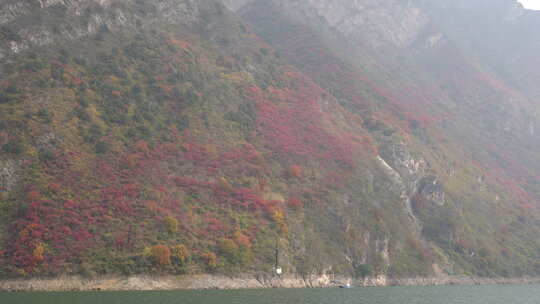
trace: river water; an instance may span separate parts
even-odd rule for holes
[[[0,304],[7,304],[140,304],[264,304],[515,304],[540,304],[540,285],[506,285],[504,286],[447,286],[425,287],[381,287],[340,289],[336,288],[322,289],[267,289],[263,290],[201,291],[140,292],[84,292],[62,293],[0,293]]]

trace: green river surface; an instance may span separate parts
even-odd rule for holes
[[[0,293],[0,304],[140,304],[172,304],[176,303],[189,304],[246,304],[250,303],[273,304],[396,304],[519,304],[540,303],[540,285],[505,285],[503,286],[448,286],[426,287],[385,287],[341,289],[337,288],[319,289],[285,289],[233,290],[219,291],[215,290],[195,291],[107,292],[26,293]]]

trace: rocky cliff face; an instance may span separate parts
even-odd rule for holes
[[[337,29],[349,39],[360,40],[365,43],[376,49],[384,45],[389,44],[399,48],[403,48],[409,46],[416,41],[425,28],[429,21],[429,17],[421,9],[417,7],[410,1],[406,2],[400,1],[341,1],[337,2],[319,1],[309,1],[309,3],[316,11],[318,15],[323,17],[327,21],[329,25]]]
[[[246,5],[252,2],[254,0],[224,0],[223,2],[226,7],[233,11],[237,11]]]
[[[430,22],[430,18],[426,12],[413,1],[369,1],[365,0],[345,1],[325,1],[311,0],[309,1],[273,1],[289,14],[295,14],[306,22],[313,20],[323,21],[349,39],[367,46],[378,49],[384,46],[391,46],[399,48],[404,48],[409,46],[417,40],[426,30]],[[230,8],[241,12],[247,10],[255,1],[225,1],[226,5]]]
[[[106,31],[113,31],[121,27],[129,27],[134,28],[155,23],[158,20],[172,24],[190,25],[199,20],[199,6],[207,6],[209,1],[161,1],[157,3],[138,1],[79,0],[70,1],[58,0],[45,0],[43,1],[4,1],[1,5],[0,23],[3,37],[0,47],[0,58],[12,54],[16,54],[30,48],[55,44],[60,44],[70,40],[78,39]]]

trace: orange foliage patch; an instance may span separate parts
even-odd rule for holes
[[[137,159],[135,155],[129,154],[131,155],[127,155],[124,160],[125,164],[127,167],[132,169],[136,167],[137,161]]]
[[[40,263],[44,260],[45,247],[43,243],[38,243],[35,247],[33,251],[33,257],[35,262]]]
[[[51,191],[56,193],[60,191],[61,189],[61,185],[57,183],[50,183],[48,187],[50,190]]]
[[[166,266],[171,264],[171,255],[172,255],[171,251],[169,247],[165,245],[156,245],[151,248],[152,257],[156,260],[155,261],[161,266]]]
[[[301,167],[297,165],[291,165],[289,168],[288,173],[290,177],[298,178],[302,177],[302,173],[303,173],[302,167]]]
[[[150,149],[149,146],[147,142],[143,140],[139,140],[135,145],[135,149],[139,152],[144,153],[147,157],[150,153]]]
[[[34,190],[32,190],[28,192],[26,196],[27,201],[30,202],[37,201],[41,199],[41,195],[38,191]]]
[[[238,246],[243,246],[247,248],[251,248],[252,245],[249,237],[245,235],[239,231],[237,231],[234,236],[235,236],[235,241]]]
[[[174,255],[182,262],[180,263],[186,263],[190,257],[191,255],[190,251],[189,250],[185,245],[181,244],[174,246],[173,251],[174,251]]]
[[[205,262],[208,267],[213,268],[217,267],[217,256],[215,253],[211,252],[206,252],[201,255],[202,258]]]

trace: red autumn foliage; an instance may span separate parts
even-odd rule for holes
[[[49,183],[49,184],[48,188],[51,189],[49,190],[56,193],[61,191],[62,187],[60,184],[56,183]]]
[[[299,209],[303,208],[304,204],[300,199],[296,197],[293,197],[289,199],[288,202],[287,202],[290,207],[294,209]]]
[[[286,89],[279,93],[288,99],[280,103],[271,102],[263,91],[255,86],[248,90],[257,103],[258,109],[257,125],[267,144],[267,148],[285,156],[308,157],[323,160],[330,160],[347,167],[354,167],[352,144],[337,135],[330,133],[321,126],[327,121],[319,103],[320,95],[313,95],[318,92],[312,88],[300,88],[294,91]],[[275,95],[276,89],[272,89],[270,93]],[[294,73],[291,77],[296,76]]]
[[[51,269],[79,261],[94,248],[106,248],[112,252],[129,250],[146,241],[142,236],[140,242],[130,230],[126,231],[125,224],[136,221],[142,231],[170,214],[175,214],[189,233],[199,234],[209,240],[229,236],[237,228],[219,212],[208,213],[206,209],[184,208],[177,195],[182,192],[201,199],[200,203],[231,208],[254,214],[260,227],[251,226],[233,239],[238,245],[249,247],[255,234],[273,225],[270,221],[279,222],[282,231],[286,231],[283,220],[285,216],[282,202],[264,200],[265,178],[272,173],[266,163],[268,150],[262,149],[260,143],[242,144],[235,147],[224,147],[211,140],[203,141],[186,131],[182,133],[174,129],[169,133],[174,142],[163,143],[139,141],[124,153],[114,154],[98,157],[94,163],[89,162],[91,170],[81,169],[81,159],[90,159],[81,152],[57,152],[53,160],[49,161],[43,171],[49,182],[43,194],[33,189],[27,193],[31,202],[24,214],[12,227],[11,248],[7,254],[13,266],[30,273],[39,266]],[[358,138],[336,128],[332,131],[330,119],[321,109],[322,90],[296,73],[290,71],[286,76],[291,83],[298,83],[298,89],[269,88],[258,101],[258,131],[262,133],[268,149],[285,158],[293,157],[314,159],[335,168],[351,169],[357,148]],[[232,178],[226,187],[216,181],[225,176],[244,177],[259,183],[238,183]],[[48,254],[37,260],[33,254],[37,244],[46,244]],[[304,170],[298,165],[292,165],[288,174],[294,178],[301,178]],[[288,203],[292,208],[301,208],[303,202],[293,197]],[[183,176],[173,176],[174,172],[182,172]],[[55,199],[44,199],[49,194]],[[164,258],[159,264],[167,265]],[[200,217],[194,221],[193,214]]]
[[[217,232],[222,231],[224,230],[224,226],[222,222],[218,219],[214,217],[208,217],[210,218],[206,218],[205,221],[208,224],[207,229],[210,231]]]

